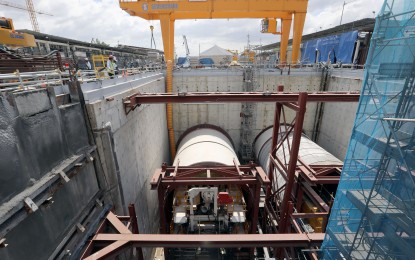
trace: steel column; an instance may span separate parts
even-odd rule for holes
[[[139,230],[138,226],[136,213],[134,204],[129,204],[128,209],[130,217],[132,233],[135,234],[139,234]],[[137,252],[137,258],[138,260],[142,260],[144,259],[143,255],[142,248],[136,248]]]
[[[281,103],[277,102],[275,105],[274,123],[273,128],[272,142],[271,151],[271,157],[275,157],[275,152],[274,150],[276,147],[278,139],[280,124],[280,119],[282,107]],[[274,174],[274,165],[270,160],[268,172],[268,176],[271,182],[266,191],[266,199],[268,200],[273,186]],[[283,92],[283,88],[285,88],[281,85],[279,85],[277,91],[279,92]]]
[[[165,208],[165,193],[166,191],[162,185],[160,185],[157,190],[158,192],[159,205],[160,223],[160,234],[166,234],[166,225]]]
[[[284,195],[282,203],[281,208],[279,227],[279,233],[285,233],[287,228],[288,220],[288,203],[291,199],[292,194],[291,194],[295,179],[295,171],[297,166],[297,162],[300,143],[301,140],[303,123],[306,109],[307,97],[307,93],[300,93],[298,101],[299,108],[295,122],[291,148],[290,159],[288,167],[287,177],[288,179],[285,187]]]

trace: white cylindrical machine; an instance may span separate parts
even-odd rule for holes
[[[184,185],[175,188],[173,202],[173,213],[174,231],[176,234],[185,233],[224,233],[237,232],[234,230],[241,230],[240,232],[247,232],[242,224],[246,222],[246,210],[247,206],[241,188],[236,184],[231,185],[223,184],[221,185]],[[240,164],[234,150],[232,141],[228,134],[220,128],[212,125],[203,124],[193,127],[187,130],[179,139],[177,153],[173,163],[174,166],[183,167],[188,166],[209,168],[198,173],[197,178],[211,178],[223,176],[223,166],[231,166]]]
[[[234,150],[232,142],[225,131],[219,129],[219,128],[207,125],[202,125],[193,128],[183,134],[182,138],[179,140],[177,152],[173,165],[177,165],[178,161],[180,166],[207,166],[234,165],[234,159],[239,166],[239,162],[237,156]]]
[[[342,161],[341,161],[311,140],[307,136],[303,134],[301,138],[300,146],[299,151],[299,156],[306,164],[311,166],[316,165],[343,165]],[[271,151],[272,142],[272,138],[273,128],[271,127],[264,131],[259,134],[255,140],[254,144],[254,148],[257,160],[261,167],[267,172],[269,167],[269,155]],[[279,158],[283,158],[285,156],[287,164],[286,166],[288,167],[288,163],[290,156],[288,146],[289,143],[290,145],[293,137],[291,133],[285,142],[284,140],[283,147],[278,148],[277,155]],[[280,187],[285,184],[285,179],[276,171],[276,181],[276,185]],[[279,140],[285,133],[285,129],[282,125],[279,132]]]

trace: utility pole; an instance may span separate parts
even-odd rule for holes
[[[342,19],[344,11],[345,5],[349,4],[358,0],[353,0],[348,2],[344,1],[344,3],[343,4],[341,16],[340,23],[339,25],[343,24],[342,23]]]
[[[154,49],[156,49],[156,45],[153,32],[154,28],[154,26],[152,25],[150,25],[151,35],[151,50],[153,47],[152,48],[154,42]]]

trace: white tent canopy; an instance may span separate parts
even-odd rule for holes
[[[232,59],[233,54],[226,50],[216,45],[214,45],[214,46],[205,51],[201,53],[200,54],[200,58],[212,58],[212,59],[216,65],[222,64],[226,62],[229,63]]]

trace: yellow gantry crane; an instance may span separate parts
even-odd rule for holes
[[[174,24],[175,20],[189,19],[209,19],[252,18],[263,19],[263,28],[261,32],[277,34],[281,34],[280,51],[280,63],[286,63],[286,53],[292,21],[293,25],[292,61],[295,62],[298,60],[301,39],[307,10],[308,0],[178,0],[174,1],[168,0],[119,0],[120,7],[132,16],[137,16],[149,20],[160,20],[164,49],[165,60],[167,65],[166,92],[171,94],[172,90],[172,75],[174,55]],[[172,105],[167,103],[167,121],[169,133],[171,155],[174,159],[175,153],[175,143],[172,118]],[[281,19],[281,32],[276,32],[276,20]]]

